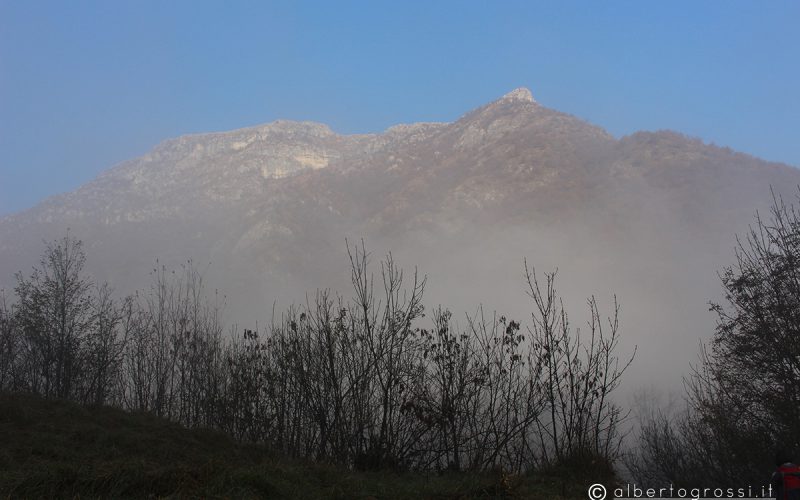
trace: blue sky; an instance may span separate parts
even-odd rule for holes
[[[620,136],[637,130],[672,129],[771,160],[800,164],[800,1],[630,1],[474,2],[458,1],[204,2],[200,1],[58,2],[0,0],[0,214],[26,209],[47,196],[74,189],[115,163],[143,154],[161,140],[183,134],[240,128],[281,118],[324,122],[340,133],[381,131],[392,124],[417,121],[448,121],[519,86],[528,86],[541,104],[580,116]]]

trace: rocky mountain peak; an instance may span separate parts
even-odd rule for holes
[[[532,103],[536,102],[532,95],[531,91],[524,87],[520,87],[504,95],[501,99],[503,101],[515,101]]]

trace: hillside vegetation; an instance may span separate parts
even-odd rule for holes
[[[218,303],[207,296],[201,275],[188,264],[180,274],[154,269],[150,291],[120,299],[85,275],[82,242],[69,236],[48,245],[40,264],[28,277],[19,272],[10,305],[0,292],[0,390],[13,394],[0,401],[3,447],[0,452],[0,492],[13,497],[103,497],[176,496],[344,498],[582,498],[587,484],[614,480],[613,466],[623,463],[638,484],[739,488],[761,485],[771,472],[770,455],[789,458],[800,446],[797,337],[800,296],[800,211],[775,197],[769,222],[760,218],[739,244],[736,262],[721,273],[726,302],[710,306],[720,319],[712,343],[701,350],[701,365],[686,381],[686,414],[673,416],[656,411],[640,420],[638,447],[622,453],[630,412],[615,400],[615,391],[636,353],[619,358],[619,307],[616,300],[608,318],[600,314],[595,297],[588,298],[589,319],[582,331],[573,326],[555,287],[556,272],[540,274],[526,264],[524,274],[531,306],[530,320],[522,323],[480,310],[460,326],[447,309],[423,307],[425,278],[398,268],[389,254],[374,275],[365,246],[349,246],[352,299],[322,290],[303,305],[289,307],[262,331],[231,327],[226,336]]]
[[[0,393],[0,493],[0,497],[23,498],[132,498],[159,497],[174,498],[197,497],[224,498],[526,498],[535,499],[584,498],[586,486],[604,475],[600,470],[584,469],[585,481],[557,471],[533,475],[516,476],[493,471],[480,474],[468,473],[357,472],[333,466],[281,459],[264,447],[238,444],[222,433],[204,429],[186,429],[174,423],[148,414],[127,412],[111,407],[85,407],[64,400],[46,400],[34,395]]]
[[[106,405],[160,416],[189,428],[214,428],[241,442],[263,444],[287,457],[364,470],[468,471],[483,472],[498,469],[519,473],[597,457],[611,464],[619,455],[622,423],[627,412],[611,399],[631,359],[620,361],[615,352],[618,342],[617,307],[605,326],[594,300],[588,301],[592,320],[582,338],[570,324],[557,299],[552,273],[541,286],[533,273],[528,273],[529,292],[536,309],[529,327],[503,316],[479,313],[460,328],[449,311],[438,308],[431,312],[432,328],[425,328],[422,298],[425,280],[414,275],[405,286],[402,272],[389,257],[380,265],[383,287],[375,286],[364,247],[352,249],[353,302],[318,291],[314,302],[287,310],[264,331],[225,332],[217,306],[206,298],[200,274],[188,267],[183,275],[158,271],[149,293],[115,301],[107,286],[94,283],[82,273],[84,258],[80,241],[67,238],[49,245],[40,267],[20,279],[10,308],[0,302],[0,390],[29,393],[96,406]]]

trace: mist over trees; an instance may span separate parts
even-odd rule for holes
[[[426,309],[423,301],[427,278],[401,269],[390,254],[375,266],[364,245],[347,245],[352,289],[349,296],[323,290],[273,316],[271,323],[256,330],[223,325],[224,298],[207,290],[202,275],[190,260],[180,270],[152,269],[150,288],[120,300],[106,284],[94,283],[83,271],[85,260],[82,243],[69,235],[48,245],[39,264],[28,276],[18,272],[12,297],[0,296],[0,389],[153,413],[188,426],[219,429],[244,442],[263,443],[285,456],[339,464],[360,469],[483,470],[498,468],[513,472],[563,466],[607,468],[622,463],[639,484],[693,487],[740,487],[766,483],[776,448],[797,449],[800,442],[800,259],[800,213],[776,195],[768,219],[760,217],[738,244],[735,261],[719,273],[726,303],[710,304],[719,321],[711,343],[701,347],[699,363],[686,381],[685,410],[677,415],[656,411],[642,419],[630,452],[623,452],[629,413],[613,396],[636,353],[619,354],[620,308],[615,301],[609,314],[603,313],[593,296],[587,300],[588,321],[580,328],[574,327],[558,293],[556,272],[542,274],[525,264],[525,283],[530,303],[531,316],[522,322],[482,310],[460,317],[441,307]]]
[[[755,223],[744,238],[738,238],[735,262],[722,270],[720,276],[727,304],[710,303],[711,311],[717,315],[717,327],[710,345],[702,347],[699,364],[686,381],[687,405],[686,412],[672,419],[662,413],[652,414],[642,425],[638,453],[628,462],[638,479],[647,483],[701,486],[710,484],[733,487],[765,483],[778,451],[785,455],[800,450],[800,313],[800,214],[794,205],[787,205],[779,196],[773,195],[773,203],[767,219],[757,214]]]
[[[124,307],[115,303],[108,286],[92,283],[83,273],[85,258],[80,241],[66,235],[62,240],[49,244],[40,263],[28,277],[17,273],[16,303],[10,308],[3,303],[2,322],[3,347],[2,378],[5,386],[14,389],[19,388],[49,397],[74,400],[86,403],[103,404],[112,390],[113,373],[119,361],[126,333],[122,327]]]
[[[529,325],[481,310],[458,321],[448,309],[435,308],[426,316],[423,300],[426,278],[401,270],[390,254],[374,269],[364,245],[349,246],[352,299],[322,289],[304,303],[274,316],[271,324],[260,330],[226,328],[221,320],[225,300],[206,291],[200,271],[189,261],[180,270],[152,269],[149,289],[119,300],[107,285],[95,283],[83,272],[85,257],[81,242],[69,235],[47,246],[40,264],[28,276],[18,273],[13,300],[0,300],[0,380],[2,390],[22,391],[94,405],[112,405],[165,417],[189,427],[214,427],[246,442],[264,443],[287,456],[336,463],[363,469],[398,468],[421,470],[483,470],[497,467],[516,472],[573,461],[596,460],[607,465],[619,457],[625,412],[613,402],[612,394],[633,356],[621,360],[617,352],[619,307],[615,304],[609,319],[603,317],[593,297],[588,302],[590,320],[585,332],[573,327],[556,291],[556,272],[540,276],[526,266],[527,287],[533,306]]]

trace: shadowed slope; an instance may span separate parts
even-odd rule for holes
[[[0,496],[16,498],[150,498],[154,497],[259,498],[435,498],[441,499],[502,498],[557,499],[579,497],[587,485],[604,477],[598,470],[594,478],[576,479],[572,473],[552,470],[548,475],[517,477],[501,473],[428,475],[391,472],[355,472],[324,465],[304,464],[278,458],[262,447],[237,444],[223,434],[207,430],[189,430],[150,415],[128,413],[108,407],[85,408],[63,401],[48,401],[29,395],[0,393]],[[584,470],[592,464],[582,464]]]

